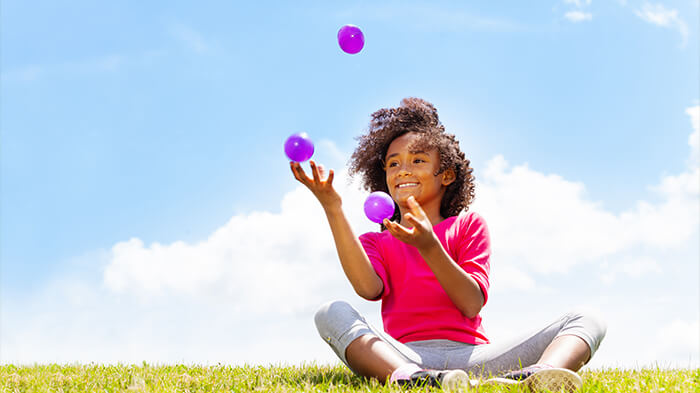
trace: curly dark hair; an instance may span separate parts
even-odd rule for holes
[[[439,120],[436,108],[429,102],[419,98],[404,98],[398,108],[383,108],[374,112],[366,134],[358,137],[359,144],[351,157],[349,165],[349,173],[352,177],[359,173],[362,178],[362,187],[371,192],[376,191],[389,192],[386,180],[384,160],[390,144],[395,138],[410,132],[419,133],[419,139],[410,147],[419,150],[437,149],[440,157],[440,167],[435,176],[450,168],[454,169],[456,180],[448,186],[441,202],[440,213],[443,218],[458,215],[462,210],[467,210],[474,198],[475,190],[473,171],[468,160],[460,149],[459,143],[453,134],[447,133]],[[391,221],[400,220],[400,213],[397,208]]]

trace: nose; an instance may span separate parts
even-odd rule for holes
[[[399,176],[403,176],[410,175],[411,173],[411,164],[409,163],[402,163],[398,169],[397,175]]]

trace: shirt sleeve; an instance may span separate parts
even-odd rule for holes
[[[360,236],[359,239],[375,271],[382,281],[383,285],[383,290],[381,295],[377,298],[372,300],[376,301],[384,298],[390,293],[390,287],[388,284],[388,276],[384,258],[382,252],[380,241],[380,233],[369,232]]]
[[[488,298],[490,265],[490,257],[491,253],[490,238],[488,228],[484,219],[476,213],[473,212],[460,216],[459,245],[457,253],[457,263],[469,274],[476,280],[480,287],[484,297],[484,304],[486,304]]]

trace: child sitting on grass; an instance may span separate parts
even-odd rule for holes
[[[398,207],[393,217],[383,221],[380,232],[372,232],[356,237],[343,211],[341,197],[333,187],[333,170],[327,173],[311,160],[311,176],[307,175],[299,163],[289,163],[294,176],[314,194],[325,211],[343,271],[358,295],[370,301],[380,300],[384,331],[373,327],[348,302],[334,301],[323,305],[314,318],[322,337],[349,368],[359,375],[409,386],[428,384],[453,389],[471,384],[467,372],[476,375],[506,374],[488,383],[524,383],[533,389],[574,390],[581,386],[581,379],[575,372],[591,359],[605,335],[605,325],[593,316],[580,313],[569,313],[535,331],[507,341],[491,343],[483,329],[480,312],[488,300],[490,261],[490,237],[484,218],[467,210],[474,197],[473,170],[454,136],[446,132],[433,105],[421,99],[407,97],[398,108],[381,109],[373,113],[368,133],[361,137],[351,160],[350,174],[361,175],[366,190],[388,192]]]

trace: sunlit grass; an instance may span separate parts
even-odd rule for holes
[[[402,390],[397,386],[380,384],[357,377],[343,366],[311,365],[291,366],[218,366],[150,365],[145,363],[141,365],[68,365],[0,366],[0,392],[210,392],[397,392]],[[700,392],[700,369],[655,369],[651,368],[634,370],[615,369],[589,370],[581,372],[584,384],[580,392]],[[493,387],[481,387],[478,392],[517,392],[519,388]],[[413,391],[426,390],[417,388]]]

